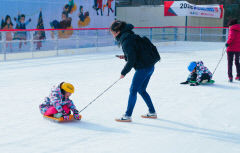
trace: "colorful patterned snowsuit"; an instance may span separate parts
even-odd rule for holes
[[[193,78],[194,75],[197,75],[196,80],[197,83],[200,83],[202,79],[203,74],[208,74],[210,78],[210,81],[212,77],[212,73],[207,69],[209,68],[205,67],[202,61],[200,61],[196,62],[197,66],[196,67],[196,71],[191,73],[190,74],[188,77],[187,81],[188,81],[192,80],[190,79]]]
[[[72,101],[73,100],[68,99],[64,99],[64,95],[61,92],[60,85],[58,85],[53,87],[49,96],[50,97],[46,97],[44,103],[39,106],[40,110],[40,112],[44,115],[47,110],[52,107],[56,107],[55,108],[58,112],[62,112],[63,110],[63,106],[67,106],[70,110],[74,111],[76,108]]]

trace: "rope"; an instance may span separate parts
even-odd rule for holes
[[[213,76],[216,71],[219,65],[222,60],[225,53],[225,48],[224,46],[221,57],[214,71],[213,72]]]
[[[84,110],[95,101],[100,97],[111,88],[121,79],[119,79],[112,84],[100,94],[87,105],[81,110],[80,109],[79,113],[83,111]]]

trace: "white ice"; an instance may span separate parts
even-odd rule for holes
[[[83,117],[80,122],[64,123],[55,123],[44,119],[40,113],[38,107],[49,93],[52,86],[63,81],[73,83],[76,89],[71,98],[79,110],[83,108],[110,85],[118,79],[125,62],[114,57],[115,54],[120,54],[121,50],[72,56],[2,62],[0,64],[0,135],[0,153],[240,153],[240,100],[240,82],[229,83],[227,75],[227,62],[225,54],[213,78],[215,81],[215,85],[205,85],[194,87],[178,84],[186,79],[188,74],[187,65],[194,60],[202,60],[209,69],[213,71],[221,57],[224,43],[194,42],[167,42],[159,43],[158,47],[163,60],[155,66],[155,71],[149,84],[148,89],[158,114],[158,120],[140,118],[148,109],[139,95],[132,117],[133,123],[123,123],[115,122],[114,119],[121,116],[126,110],[129,89],[134,70],[125,77],[81,113]],[[234,66],[232,73],[236,74]]]

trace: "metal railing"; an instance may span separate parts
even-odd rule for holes
[[[164,5],[164,3],[165,1],[169,1],[170,0],[116,0],[116,6],[118,7],[131,6],[135,6],[152,5]],[[228,0],[203,0],[205,1],[201,0],[188,0],[188,2],[193,4],[200,5],[205,5],[218,4],[229,5],[236,4],[240,4],[240,0],[234,0],[236,1]],[[178,0],[174,0],[176,1]]]
[[[145,28],[147,27],[141,28],[137,28],[133,31],[141,35],[149,36],[149,37],[153,42],[170,41],[196,41],[225,42],[228,36],[228,28],[222,27],[195,27],[187,26],[189,27],[181,26],[176,26],[178,27],[172,26],[168,26],[164,27],[151,27]]]
[[[108,28],[87,28],[83,29],[60,29],[56,30],[50,29],[41,30],[37,29],[19,30],[0,30],[0,61],[16,59],[42,57],[41,55],[46,54],[43,56],[56,56],[74,54],[79,54],[88,49],[97,51],[99,48],[109,46],[115,46],[116,42],[115,41],[110,33]],[[135,33],[149,37],[154,43],[158,42],[169,41],[196,41],[219,42],[226,42],[228,34],[228,29],[223,27],[181,27],[167,26],[165,27],[137,27],[134,29]],[[74,50],[74,53],[70,51],[70,53],[67,51]]]

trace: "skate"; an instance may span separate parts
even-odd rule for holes
[[[156,119],[157,118],[157,114],[155,113],[148,113],[141,116],[143,118],[147,118]]]
[[[131,117],[124,115],[120,118],[115,119],[115,121],[120,122],[131,122],[131,120],[132,122]]]

